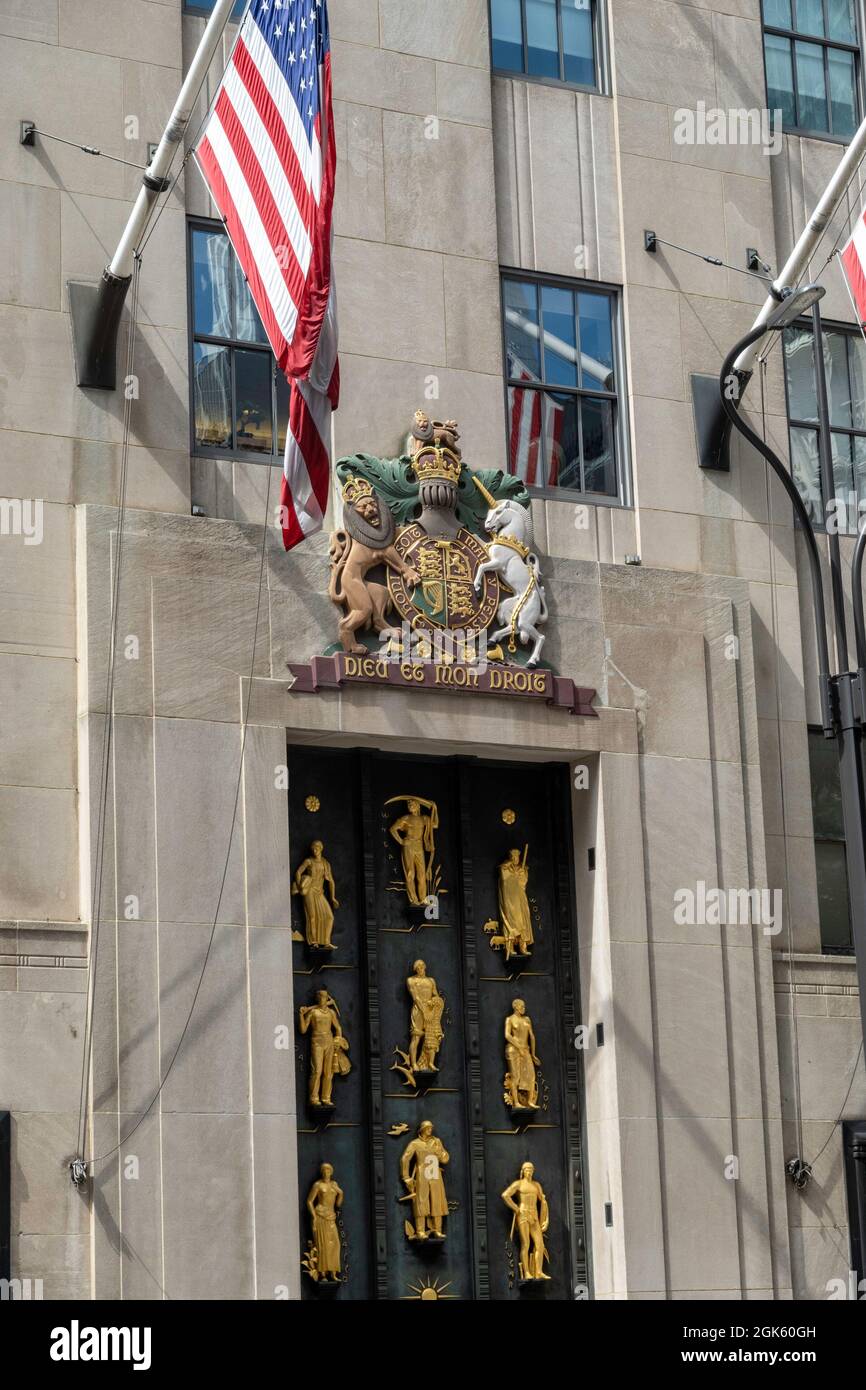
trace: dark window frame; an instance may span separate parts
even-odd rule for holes
[[[625,365],[622,287],[608,283],[541,273],[514,267],[500,266],[500,319],[502,339],[502,366],[506,427],[506,474],[510,476],[510,443],[508,425],[510,388],[565,394],[592,399],[609,400],[612,404],[612,429],[615,451],[616,495],[586,491],[571,487],[530,485],[527,489],[532,497],[621,508],[631,506],[627,416],[627,393],[625,387]],[[544,346],[540,343],[541,378],[537,383],[521,381],[509,376],[504,286],[507,280],[565,289],[577,294],[584,291],[607,295],[611,305],[611,332],[616,389],[612,392],[582,387],[568,387],[543,381]],[[581,475],[583,475],[583,443],[581,438]]]
[[[791,451],[790,430],[795,429],[812,432],[820,441],[820,424],[815,420],[806,420],[792,415],[788,372],[784,357],[784,332],[782,337],[783,367],[787,420],[789,432],[789,456]],[[853,324],[834,321],[822,320],[822,336],[832,333],[856,339],[862,332]],[[862,438],[866,446],[866,426],[859,428],[831,424],[830,429],[832,455],[832,437],[837,434],[852,438]],[[812,320],[800,318],[790,328],[813,333]],[[826,526],[823,514],[819,520],[812,519],[813,527],[818,534],[826,534]],[[864,491],[862,511],[858,510],[858,525],[861,518],[866,522],[866,491]],[[856,537],[857,529],[851,530],[850,523],[847,529],[838,531],[841,536]],[[849,393],[851,388],[850,358],[846,350],[846,361],[849,383]],[[819,448],[818,457],[818,482],[821,486],[821,462]],[[835,496],[835,476],[832,481],[834,490],[831,495]]]
[[[524,70],[498,67],[493,61],[493,0],[488,4],[490,59],[492,76],[506,77],[526,82],[603,95],[606,91],[607,52],[602,10],[603,0],[590,0],[593,47],[594,82],[590,84],[579,83],[565,77],[565,57],[562,24],[562,0],[556,0],[557,16],[557,48],[560,77],[528,73],[528,50],[526,0],[520,0],[521,18],[521,33]]]
[[[764,19],[765,0],[761,0],[762,43],[765,83],[768,109],[772,111],[769,105],[769,87],[765,38],[767,34],[789,40],[791,44],[793,95],[796,115],[798,115],[799,99],[795,43],[813,43],[823,47],[824,90],[826,95],[829,130],[814,129],[797,124],[789,125],[783,121],[781,131],[801,137],[845,144],[849,144],[854,132],[842,135],[832,131],[832,104],[830,94],[829,61],[828,50],[833,49],[852,53],[854,62],[855,130],[863,118],[864,105],[863,90],[861,0],[855,0],[854,13],[856,36],[855,42],[851,43],[766,23]],[[828,0],[822,0],[825,29],[827,28]],[[792,17],[796,22],[796,0],[792,0]]]
[[[841,846],[845,863],[846,885],[846,902],[847,896],[848,871],[847,864],[847,843],[843,832],[836,837],[823,833],[819,834],[814,823],[815,797],[815,780],[813,775],[811,753],[807,747],[809,759],[811,804],[813,817],[813,845],[826,844]],[[851,928],[850,909],[848,915],[848,925],[851,944],[843,946],[824,943],[819,900],[819,930],[821,934],[821,950],[823,954],[842,956],[849,958],[855,955]],[[807,740],[814,738],[825,741],[824,730],[819,726],[807,725]]]
[[[196,230],[219,231],[228,238],[228,234],[221,220],[189,215],[187,221],[186,255],[187,259],[188,349],[190,405],[190,450],[192,458],[207,458],[225,461],[254,463],[273,466],[282,461],[283,453],[279,445],[279,424],[277,391],[278,369],[270,344],[195,332],[195,295],[193,269],[193,235]],[[195,394],[195,346],[198,342],[229,349],[231,401],[232,446],[223,448],[197,443],[196,436]],[[250,449],[239,448],[235,441],[236,419],[236,385],[235,356],[237,350],[258,352],[266,355],[271,361],[271,409],[273,448],[270,454]]]

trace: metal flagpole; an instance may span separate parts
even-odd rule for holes
[[[140,244],[159,196],[169,188],[168,174],[176,151],[186,131],[210,65],[235,5],[235,0],[216,0],[215,4],[154,156],[143,175],[141,189],[115,252],[98,287],[71,281],[69,288],[78,386],[114,390],[116,382],[116,354],[118,329],[132,274],[135,251]]]
[[[770,293],[753,325],[755,329],[766,324],[782,298],[784,288],[796,288],[810,259],[837,209],[860,163],[866,155],[866,118],[864,118],[842,157],[806,225],[774,282]],[[736,373],[747,376],[751,373],[769,335],[765,334],[759,337],[739,354],[734,367]]]

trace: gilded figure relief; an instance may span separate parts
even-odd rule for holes
[[[307,944],[314,948],[324,950],[336,950],[331,940],[334,924],[334,910],[339,907],[333,874],[329,862],[324,856],[324,846],[319,839],[312,843],[309,854],[296,871],[291,894],[302,896],[303,903]]]
[[[502,1199],[513,1213],[510,1236],[513,1242],[516,1232],[519,1244],[519,1270],[521,1282],[526,1283],[550,1279],[543,1269],[545,1260],[550,1261],[544,1242],[544,1236],[549,1226],[549,1209],[546,1197],[540,1183],[534,1179],[534,1165],[526,1161],[520,1168],[520,1177],[502,1193]]]
[[[335,1180],[333,1166],[326,1162],[321,1165],[319,1177],[310,1188],[306,1203],[311,1222],[312,1234],[302,1265],[306,1273],[316,1282],[341,1282],[341,1244],[338,1223],[338,1213],[343,1204],[344,1193]]]
[[[522,856],[519,848],[511,848],[508,858],[499,865],[499,886],[498,893],[499,919],[486,922],[483,929],[491,936],[490,944],[493,949],[504,949],[506,962],[515,957],[529,957],[534,940],[531,910],[527,894],[529,871],[527,863],[529,848],[525,845]]]
[[[442,1241],[446,1238],[442,1223],[448,1214],[448,1204],[442,1170],[449,1161],[449,1154],[434,1132],[433,1124],[425,1119],[419,1126],[416,1138],[408,1144],[401,1157],[401,1178],[409,1194],[399,1200],[412,1203],[413,1221],[404,1223],[405,1236],[411,1241]]]
[[[309,1104],[315,1108],[332,1108],[334,1103],[332,1097],[333,1080],[336,1075],[346,1076],[352,1068],[348,1054],[349,1043],[342,1030],[338,1005],[326,989],[317,991],[315,1004],[300,1007],[299,1024],[302,1035],[311,1032],[308,1094]]]
[[[438,807],[435,802],[414,796],[400,795],[388,799],[386,806],[398,802],[405,803],[407,810],[388,827],[392,838],[400,847],[404,886],[410,903],[414,906],[425,906],[429,897],[438,890],[440,873],[434,868],[435,848],[435,833],[439,825]]]
[[[536,1068],[541,1065],[536,1052],[536,1042],[532,1021],[526,1013],[526,1005],[522,999],[514,999],[512,1006],[513,1012],[505,1021],[506,1060],[507,1064],[504,1087],[504,1099],[513,1112],[538,1110],[538,1082]]]
[[[410,1024],[410,1039],[408,1053],[396,1048],[399,1060],[392,1069],[399,1071],[410,1085],[417,1085],[417,1075],[429,1075],[439,1071],[435,1061],[444,1038],[442,1019],[446,1001],[439,992],[435,979],[427,973],[426,963],[420,959],[414,962],[412,975],[405,982],[411,1001]]]

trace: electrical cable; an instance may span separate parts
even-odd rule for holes
[[[838,1126],[842,1120],[855,1080],[863,1051],[863,1040],[861,1040],[857,1056],[846,1093],[839,1114],[834,1122],[826,1141],[817,1155],[811,1162],[810,1166],[813,1170],[827,1148]]]

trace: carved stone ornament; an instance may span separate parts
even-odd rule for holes
[[[536,667],[545,640],[539,629],[548,617],[538,558],[532,550],[532,525],[528,494],[521,480],[492,470],[472,472],[462,459],[456,421],[436,422],[419,410],[412,426],[411,453],[396,460],[382,460],[360,453],[337,464],[343,499],[343,528],[332,535],[330,597],[340,610],[339,637],[343,651],[356,655],[374,649],[393,657],[424,659],[444,651],[449,660],[470,663],[495,659]],[[504,640],[508,654],[495,647]]]

